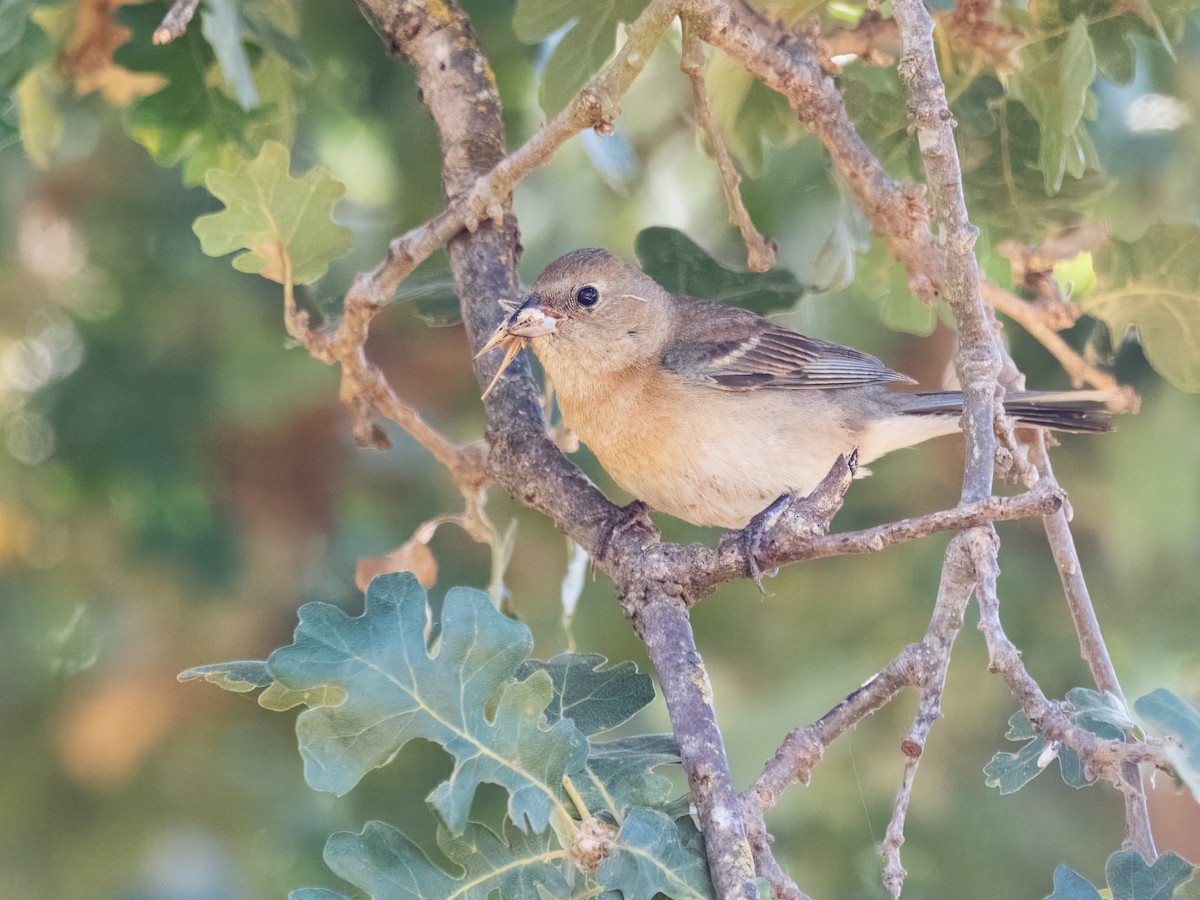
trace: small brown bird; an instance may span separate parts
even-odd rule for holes
[[[509,351],[505,366],[527,338],[554,386],[563,420],[587,445],[618,484],[651,507],[696,524],[739,528],[784,493],[808,494],[830,470],[839,455],[855,450],[863,465],[891,451],[958,430],[963,398],[959,392],[908,393],[889,390],[889,382],[914,382],[863,352],[798,334],[750,311],[669,293],[638,268],[600,249],[579,249],[556,260],[535,280],[522,304],[508,316],[481,353],[503,344]],[[1105,413],[1068,404],[1102,399],[1096,392],[1024,392],[1008,394],[1004,408],[1021,425],[1081,432],[1107,431]]]

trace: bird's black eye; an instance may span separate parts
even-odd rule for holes
[[[594,305],[598,302],[600,297],[598,289],[591,285],[585,285],[576,291],[576,302],[583,307],[590,307]]]

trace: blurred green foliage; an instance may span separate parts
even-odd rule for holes
[[[347,188],[335,218],[354,232],[354,245],[302,299],[332,313],[355,272],[375,265],[390,239],[441,208],[439,144],[406,65],[393,61],[351,3],[241,2],[241,37],[259,103],[251,106],[199,18],[185,38],[161,49],[147,42],[166,4],[123,7],[118,17],[136,38],[112,54],[122,37],[88,0],[0,0],[0,547],[0,897],[222,899],[279,896],[302,884],[336,884],[320,858],[327,834],[377,818],[399,823],[426,854],[439,859],[437,824],[423,797],[453,766],[442,750],[419,740],[339,801],[305,787],[292,723],[239,698],[173,680],[178,670],[219,659],[260,658],[288,641],[300,603],[319,599],[358,613],[355,561],[400,546],[423,520],[458,507],[457,491],[418,446],[398,432],[388,453],[353,449],[334,373],[285,341],[279,287],[202,254],[190,224],[221,204],[198,187],[208,167],[255,157],[267,139],[290,144],[294,175],[324,164]],[[1194,231],[1200,218],[1200,39],[1191,2],[1162,1],[1143,17],[1067,1],[1002,7],[1013,27],[1059,32],[1022,50],[1033,60],[1018,77],[942,48],[983,268],[1004,276],[1001,240],[1035,242],[1058,225],[1105,218],[1122,243],[1096,262],[1100,283],[1085,316],[1063,336],[1144,394],[1143,410],[1105,437],[1065,437],[1054,464],[1072,499],[1079,550],[1115,660],[1131,698],[1164,684],[1187,698],[1200,694],[1196,609],[1200,524],[1200,399],[1173,386],[1195,376],[1196,348],[1157,361],[1155,343],[1198,334],[1194,257],[1147,256],[1141,242],[1154,226]],[[865,558],[818,561],[782,571],[762,598],[751,584],[729,584],[694,613],[737,783],[748,785],[789,728],[819,716],[925,630],[946,538],[933,538]],[[909,813],[904,857],[912,896],[1042,897],[1060,863],[1103,885],[1105,860],[1121,840],[1120,797],[1106,788],[1077,792],[1050,778],[1005,798],[986,787],[983,766],[1000,749],[1014,704],[987,666],[981,639],[968,627],[960,641]],[[751,178],[743,185],[749,209],[799,283],[830,287],[784,315],[789,325],[864,349],[932,386],[943,377],[953,344],[937,313],[919,306],[832,176],[825,151],[788,117],[786,104],[717,58],[713,101]],[[744,259],[690,116],[674,38],[666,40],[625,99],[613,138],[580,135],[516,189],[526,280],[567,249],[601,245],[630,257],[645,226],[678,227],[730,269]],[[807,787],[793,787],[768,817],[781,860],[815,897],[883,897],[877,855],[903,763],[896,749],[916,703],[906,696],[833,745]],[[376,320],[370,350],[399,392],[455,440],[478,440],[483,418],[459,328],[429,329],[417,307],[438,288],[438,275]],[[1000,525],[1004,625],[1047,693],[1058,696],[1087,681],[1045,541],[1036,522]],[[960,444],[947,438],[883,460],[853,488],[835,528],[859,527],[952,505],[959,495]],[[464,0],[497,77],[512,148],[545,120],[538,98],[547,47],[522,43],[571,22],[540,16],[514,31],[514,4]],[[507,585],[543,659],[566,647],[558,600],[567,547],[551,525],[492,491],[492,519],[520,523]],[[838,80],[861,131],[897,178],[921,177],[901,90],[892,70],[850,64]],[[587,582],[573,630],[580,649],[649,667],[605,579]],[[1154,310],[1178,310],[1141,345],[1104,306],[1143,271],[1172,299]],[[434,607],[450,586],[488,584],[488,553],[451,527],[431,542],[439,564]],[[1150,799],[1160,846],[1200,859],[1198,809],[1160,780]],[[1067,387],[1067,378],[1039,345],[1010,324],[1005,335],[1032,387]],[[665,538],[712,541],[714,533],[664,519]],[[612,35],[638,3],[615,3],[597,27]],[[659,700],[636,721],[640,732],[667,728]],[[1080,51],[1055,67],[1038,56],[1063,44]],[[476,810],[502,810],[504,795],[483,789]],[[612,488],[585,449],[575,457],[604,486]],[[1156,18],[1175,45],[1173,60],[1156,35]],[[1098,77],[1084,79],[1088,38]]]

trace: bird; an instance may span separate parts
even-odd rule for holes
[[[810,494],[839,459],[855,454],[862,467],[892,451],[958,431],[963,402],[961,392],[903,392],[891,386],[916,383],[867,353],[798,333],[749,310],[669,292],[634,264],[602,249],[587,248],[570,252],[547,265],[518,304],[508,303],[505,317],[479,355],[502,345],[508,353],[488,391],[527,342],[553,386],[563,423],[577,434],[616,483],[650,508],[697,525],[741,529],[781,496]],[[1027,392],[1007,393],[1004,410],[1020,425],[1074,432],[1108,431],[1107,414],[1080,404],[1104,399],[1100,391]]]

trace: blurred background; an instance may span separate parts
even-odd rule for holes
[[[174,678],[189,665],[264,656],[289,640],[298,605],[315,599],[361,610],[354,565],[403,544],[422,520],[458,509],[457,491],[424,451],[395,429],[389,452],[355,449],[333,372],[286,341],[279,288],[201,253],[190,222],[219,204],[156,163],[123,132],[122,116],[92,93],[64,109],[65,137],[50,169],[35,168],[11,139],[0,156],[0,897],[58,898],[263,898],[308,884],[338,885],[320,861],[326,835],[381,817],[431,847],[434,818],[422,799],[449,764],[439,749],[417,742],[342,799],[314,792],[303,783],[290,714],[267,713],[249,699]],[[1200,398],[1172,388],[1148,366],[1135,341],[1116,344],[1086,316],[1065,337],[1142,392],[1143,408],[1103,437],[1065,437],[1053,460],[1075,508],[1074,533],[1113,658],[1131,699],[1162,685],[1194,701],[1200,694]],[[790,727],[818,718],[926,629],[947,537],[934,537],[867,557],[814,562],[782,571],[760,596],[752,584],[729,584],[697,607],[694,618],[739,789],[752,781]],[[1103,862],[1122,840],[1121,797],[1106,787],[1073,791],[1052,770],[1009,798],[985,787],[981,767],[1000,749],[1014,704],[994,675],[971,617],[959,641],[943,709],[917,780],[903,853],[912,897],[1043,897],[1058,862],[1102,883]],[[355,249],[303,298],[321,311],[335,311],[354,271],[374,266],[390,237],[436,213],[441,202],[438,141],[407,66],[392,60],[351,3],[306,4],[299,24],[313,72],[295,96],[295,170],[325,162],[349,187],[337,217],[355,230]],[[635,234],[648,225],[677,226],[732,268],[745,261],[691,119],[689,90],[669,41],[628,96],[614,138],[580,135],[516,190],[526,283],[563,251],[597,244],[632,257]],[[806,332],[858,346],[935,388],[945,379],[953,333],[930,318],[923,338],[890,329],[904,277],[875,248],[852,269],[866,238],[831,179],[824,149],[796,133],[767,142],[744,187],[758,227],[781,242],[780,263],[806,282],[834,287],[803,299],[784,321]],[[806,891],[824,898],[884,897],[877,854],[903,765],[898,746],[916,705],[907,695],[833,745],[808,787],[793,786],[768,818],[780,858]],[[1098,215],[1132,238],[1151,222],[1196,220],[1200,44],[1192,27],[1173,68],[1150,42],[1137,43],[1140,78],[1127,88],[1098,87],[1107,115],[1093,131],[1113,181]],[[461,326],[447,324],[447,264],[432,260],[408,295],[376,320],[369,349],[400,394],[456,441],[478,440],[484,423]],[[1006,629],[1048,695],[1088,683],[1041,527],[1001,523],[1002,607]],[[961,475],[960,441],[945,439],[888,457],[852,489],[834,528],[851,529],[954,505]],[[566,647],[558,595],[569,546],[547,522],[492,489],[489,510],[497,524],[519,523],[507,586],[544,659]],[[498,77],[512,147],[544,121],[537,100],[538,51],[513,37],[511,3],[465,2]],[[606,578],[587,582],[573,629],[580,650],[647,663]],[[1160,777],[1150,795],[1159,846],[1200,861],[1200,810]],[[456,585],[487,587],[488,551],[449,525],[431,543],[440,568],[433,598]],[[1068,386],[1054,360],[1013,324],[1005,335],[1032,388]],[[1142,129],[1120,112],[1148,94],[1171,97],[1178,120],[1171,129]],[[666,539],[714,541],[717,534],[660,517]],[[645,731],[669,728],[661,699],[634,724]],[[621,496],[584,450],[575,459],[622,503]]]

